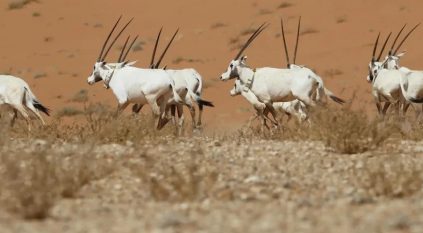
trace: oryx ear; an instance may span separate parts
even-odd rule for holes
[[[400,57],[404,56],[406,52],[404,51],[402,52],[401,52],[394,56]]]
[[[241,57],[241,63],[245,63],[247,60],[247,56],[245,55]]]
[[[125,61],[123,65],[126,66],[132,66],[138,61],[131,61],[133,62],[126,61],[126,63]]]
[[[103,60],[101,63],[101,66],[105,66],[106,64],[105,60],[104,62]]]

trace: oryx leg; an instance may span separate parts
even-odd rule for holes
[[[178,131],[179,135],[181,134],[184,126],[184,120],[183,109],[183,105],[179,104],[177,105],[176,106],[177,111],[178,115]]]
[[[18,112],[16,109],[13,109],[13,116],[11,121],[10,126],[13,127],[17,118]]]
[[[191,100],[192,99],[186,98],[188,99],[184,102],[186,102],[186,106],[189,108],[192,121],[192,125],[193,129],[195,129],[197,125],[196,123],[195,114],[195,108]],[[201,126],[201,124],[198,125]],[[179,113],[179,108],[178,111]]]
[[[157,129],[159,129],[159,130],[165,126],[168,123],[169,119],[167,115],[167,111],[168,103],[172,93],[171,92],[163,94],[160,98],[158,98],[152,105],[152,109],[155,108],[153,111],[154,114],[154,111],[158,112],[157,116],[159,116],[158,122],[157,125]],[[147,96],[147,101],[149,101],[149,99]]]
[[[122,103],[118,103],[117,110],[116,109],[115,117],[118,117],[124,110],[129,104],[129,102],[120,102]]]
[[[160,117],[161,111],[160,106],[159,108],[158,102],[162,103],[163,101],[164,103],[163,98],[160,98],[160,100],[157,99],[156,96],[146,96],[146,99],[152,110],[153,116],[155,118]]]
[[[140,112],[144,105],[140,104],[134,104],[132,107],[132,112],[138,114]]]
[[[376,105],[379,117],[383,116],[382,115],[382,108],[380,103],[378,102],[376,102]]]
[[[21,105],[13,105],[11,106],[15,109],[15,113],[13,118],[12,120],[14,125],[14,122],[16,118],[17,114],[16,115],[16,111],[20,113],[22,115],[26,122],[28,127],[28,131],[31,131],[31,124],[29,116],[25,108]]]
[[[382,110],[382,117],[384,117],[385,116],[387,111],[391,104],[391,102],[385,102],[384,106]]]
[[[204,107],[202,104],[200,104],[198,105],[199,109],[199,113],[198,117],[197,126],[200,127],[202,126],[202,115]]]
[[[172,124],[176,126],[177,122],[176,121],[176,105],[173,105],[173,103],[170,107],[172,122]]]
[[[42,123],[42,125],[45,125],[45,122],[37,109],[35,108],[33,104],[27,104],[28,109],[32,111],[35,115]]]

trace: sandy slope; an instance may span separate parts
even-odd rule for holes
[[[380,1],[372,0],[341,1],[337,0],[311,1],[287,1],[293,5],[285,8],[277,8],[283,1],[270,0],[266,1],[249,0],[215,1],[186,0],[180,1],[142,1],[138,0],[108,1],[43,0],[38,3],[32,3],[19,10],[7,10],[7,0],[1,3],[0,25],[2,33],[0,44],[0,70],[20,76],[29,82],[40,99],[54,110],[58,110],[67,105],[74,105],[68,101],[73,95],[82,89],[88,89],[91,102],[104,102],[115,106],[115,99],[111,92],[102,88],[102,84],[92,87],[87,85],[86,80],[106,34],[114,20],[121,14],[128,17],[136,16],[135,21],[128,32],[140,35],[144,43],[143,50],[132,54],[131,59],[138,60],[138,66],[147,66],[155,34],[163,24],[167,41],[177,27],[181,27],[181,33],[164,62],[172,68],[195,67],[203,76],[208,86],[203,97],[213,101],[217,107],[213,109],[207,109],[205,116],[207,125],[219,129],[238,126],[251,114],[251,110],[242,97],[232,98],[227,94],[233,82],[222,83],[217,79],[226,68],[229,61],[237,52],[231,49],[230,39],[239,37],[243,42],[247,37],[239,36],[242,31],[266,21],[272,24],[246,53],[249,57],[249,63],[252,67],[273,66],[284,66],[285,62],[281,53],[282,49],[279,33],[279,16],[285,16],[288,27],[288,40],[293,46],[297,17],[301,15],[303,19],[303,32],[313,32],[304,34],[301,39],[298,62],[314,69],[323,77],[326,83],[334,92],[347,99],[351,97],[353,91],[357,91],[356,106],[365,107],[370,112],[374,112],[374,108],[371,104],[370,87],[365,78],[371,51],[371,45],[379,29],[385,33],[398,30],[403,23],[415,24],[421,20],[422,1],[414,0],[397,1],[393,0]],[[402,64],[414,68],[421,67],[419,59],[423,54],[419,43],[423,33],[420,28],[403,48],[411,52],[402,60]],[[115,48],[109,59],[114,60],[118,52]],[[192,60],[173,64],[181,58]],[[34,17],[33,13],[39,13],[40,17]],[[222,27],[215,26],[222,23]]]

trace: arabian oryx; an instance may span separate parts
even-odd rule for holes
[[[103,53],[106,46],[121,18],[121,16],[115,24],[103,45],[91,75],[88,79],[88,84],[92,85],[97,82],[103,80],[106,88],[111,88],[118,100],[117,114],[123,111],[130,103],[149,104],[151,107],[155,116],[160,118],[157,126],[159,130],[167,121],[165,113],[166,104],[173,97],[178,103],[183,101],[175,91],[173,82],[170,76],[164,70],[146,69],[137,68],[130,66],[136,62],[131,63],[124,61],[131,48],[131,45],[123,57],[124,46],[117,64],[109,64],[104,60],[113,45],[132,20],[129,21],[118,34],[112,42],[104,54]]]
[[[195,128],[200,125],[201,127],[203,106],[215,107],[210,101],[208,101],[201,99],[202,86],[202,77],[195,69],[191,68],[177,70],[165,69],[167,73],[171,76],[175,84],[175,90],[180,96],[183,100],[183,103],[172,102],[170,105],[172,116],[174,123],[176,123],[175,111],[177,110],[179,119],[178,123],[180,130],[183,125],[184,121],[183,110],[182,108],[184,104],[189,108],[192,120],[192,127]],[[162,29],[160,29],[156,41],[151,60],[150,67],[156,69],[158,69],[163,58],[174,39],[178,31],[177,30],[161,55],[156,64],[155,61],[155,56],[157,48],[159,42]],[[195,115],[195,108],[193,104],[193,100],[198,104],[199,110],[198,122],[196,124]],[[142,106],[138,104],[138,105],[133,107],[133,112],[139,112]]]
[[[266,108],[266,105],[258,100],[256,96],[252,92],[252,91],[247,89],[247,91],[240,81],[241,80],[235,80],[234,87],[230,91],[230,95],[233,96],[241,95],[246,98],[249,103],[252,104],[256,111],[256,116],[254,116],[249,120],[249,124],[258,117],[260,117],[260,112],[263,112],[265,118],[272,122],[276,121],[274,118],[274,121],[268,118],[268,112]],[[300,122],[302,122],[308,118],[307,110],[305,104],[298,100],[295,100],[287,102],[274,102],[273,107],[275,110],[288,116],[288,122],[294,115],[298,120]],[[266,124],[265,119],[262,120],[262,126],[268,127]]]
[[[287,69],[273,68],[268,67],[253,69],[246,64],[246,56],[241,56],[244,51],[251,43],[265,28],[263,23],[252,35],[236,56],[230,63],[227,71],[222,74],[220,78],[223,81],[236,78],[240,80],[241,84],[252,91],[257,97],[271,111],[272,115],[277,115],[272,104],[275,102],[285,102],[297,99],[301,101],[307,106],[314,106],[316,102],[315,98],[317,95],[317,100],[322,101],[327,94],[334,102],[343,103],[343,100],[335,96],[328,90],[324,86],[322,79],[311,70],[305,67],[295,65]]]
[[[403,105],[403,110],[402,112],[404,115],[409,105],[404,98],[401,89],[400,83],[403,76],[410,71],[408,68],[399,68],[399,59],[403,54],[403,53],[396,55],[399,49],[411,33],[419,26],[417,24],[403,39],[396,49],[394,49],[397,40],[405,26],[401,30],[397,35],[391,48],[388,55],[382,63],[380,59],[391,34],[390,33],[385,41],[377,59],[375,57],[379,39],[380,33],[377,38],[373,48],[372,58],[369,67],[369,75],[367,76],[367,80],[372,83],[372,93],[380,116],[384,117],[390,105],[394,104],[399,106]],[[382,103],[385,103],[383,107],[382,109]],[[416,111],[418,110],[415,105]]]
[[[31,129],[30,116],[27,110],[31,111],[45,126],[45,123],[39,112],[40,111],[49,116],[49,109],[42,105],[35,96],[30,89],[28,84],[23,80],[19,78],[13,76],[7,75],[0,75],[0,106],[5,106],[10,108],[8,109],[12,109],[14,114],[11,122],[11,126],[13,126],[19,112],[23,116],[27,123],[29,132]]]

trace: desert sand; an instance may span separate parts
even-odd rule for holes
[[[209,129],[226,129],[239,127],[253,111],[242,97],[229,97],[229,91],[234,82],[220,82],[219,78],[237,52],[236,48],[249,37],[245,32],[264,22],[272,23],[245,53],[251,67],[284,67],[286,63],[282,50],[279,22],[280,17],[284,17],[287,30],[287,38],[292,56],[298,17],[302,15],[302,28],[297,63],[307,65],[323,77],[326,85],[338,95],[348,100],[356,92],[355,107],[365,109],[372,115],[375,111],[370,92],[370,85],[366,82],[367,66],[377,32],[381,31],[383,36],[392,31],[396,33],[404,23],[409,23],[409,28],[420,21],[420,7],[423,3],[417,0],[397,1],[338,1],[334,0],[316,1],[211,1],[186,0],[182,1],[140,1],[136,0],[114,1],[97,1],[45,0],[37,3],[32,2],[21,9],[9,10],[7,1],[2,1],[0,18],[2,34],[0,44],[1,53],[0,71],[25,78],[41,101],[56,112],[68,105],[79,109],[82,105],[68,101],[82,89],[88,90],[89,102],[102,102],[113,106],[117,104],[112,92],[103,88],[101,84],[90,86],[86,82],[104,39],[117,17],[122,14],[126,19],[136,17],[126,33],[134,35],[139,34],[143,43],[141,49],[130,54],[130,60],[137,60],[137,66],[147,67],[159,27],[165,27],[161,50],[177,27],[182,30],[162,63],[174,69],[191,67],[197,69],[205,80],[204,98],[213,101],[216,107],[205,110],[205,121]],[[419,57],[423,54],[418,42],[423,33],[420,29],[402,47],[408,54],[402,59],[402,64],[412,68],[421,68]],[[122,37],[108,57],[108,61],[116,60],[124,38]],[[143,112],[150,112],[147,107]]]

